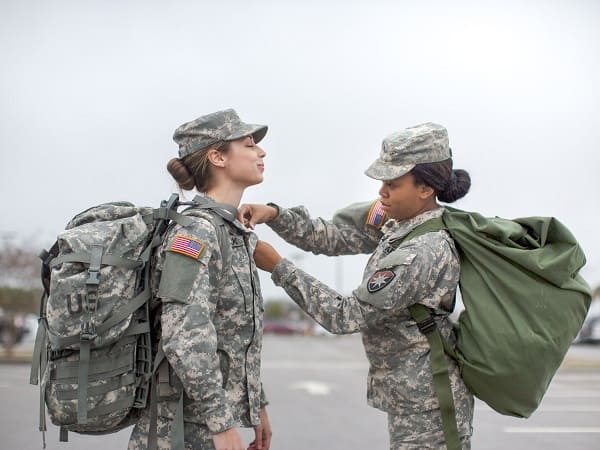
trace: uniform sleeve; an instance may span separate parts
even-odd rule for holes
[[[450,250],[441,252],[429,246],[416,244],[409,247],[402,247],[385,257],[381,258],[371,273],[365,274],[364,280],[350,296],[344,297],[323,283],[298,268],[286,259],[282,259],[273,270],[272,279],[277,286],[283,287],[291,298],[308,314],[330,332],[337,334],[354,333],[367,328],[381,318],[382,311],[386,310],[386,316],[394,316],[414,303],[422,303],[432,308],[439,308],[439,298],[456,287],[456,278],[443,276],[452,258]]]
[[[376,225],[368,225],[367,220],[374,202],[366,202],[353,204],[336,212],[332,220],[328,220],[321,218],[312,219],[307,209],[301,205],[290,209],[280,208],[277,218],[267,223],[277,234],[289,243],[297,247],[315,254],[322,254],[330,256],[369,253],[375,249],[382,235],[380,228],[386,219],[382,215]]]
[[[366,327],[361,304],[355,296],[344,297],[320,281],[298,268],[288,260],[282,259],[276,266],[272,273],[272,279],[277,286],[283,287],[291,298],[309,315],[326,329],[335,334],[345,334],[359,332]]]
[[[269,403],[268,399],[265,392],[263,385],[261,381],[260,388],[261,386],[260,403],[260,408],[262,408],[268,405]]]
[[[162,344],[166,357],[181,381],[188,396],[199,404],[208,427],[212,433],[218,433],[235,426],[231,407],[222,386],[222,377],[217,349],[217,336],[213,321],[215,306],[210,300],[211,271],[216,271],[214,254],[220,252],[214,228],[207,220],[199,219],[193,226],[184,228],[176,226],[166,239],[163,249],[165,258],[158,293],[163,302],[161,321],[162,327]]]

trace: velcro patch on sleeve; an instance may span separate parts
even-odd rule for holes
[[[372,226],[376,228],[380,228],[384,223],[386,217],[386,213],[382,206],[381,202],[378,200],[372,204],[366,219],[366,224]]]
[[[183,235],[176,235],[168,250],[174,252],[182,254],[190,257],[194,259],[199,259],[206,247],[205,243]]]

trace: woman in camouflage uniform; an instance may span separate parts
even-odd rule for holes
[[[369,404],[388,413],[388,425],[391,449],[432,449],[445,448],[439,404],[434,388],[427,340],[411,318],[408,307],[419,303],[431,308],[437,325],[444,337],[454,345],[455,337],[449,315],[453,311],[460,270],[459,260],[453,240],[446,231],[436,231],[402,241],[416,226],[442,215],[444,210],[436,201],[452,202],[465,195],[470,187],[469,174],[461,170],[453,170],[446,129],[439,125],[428,123],[396,132],[384,139],[380,156],[366,171],[367,176],[383,181],[378,202],[355,204],[338,212],[331,221],[311,218],[304,207],[285,209],[272,205],[242,205],[239,216],[252,227],[257,223],[265,222],[286,241],[313,253],[331,255],[371,253],[361,284],[350,296],[344,297],[279,255],[270,245],[260,242],[254,255],[257,266],[272,273],[273,283],[284,288],[298,305],[329,331],[338,334],[361,332],[370,367],[367,392]],[[464,448],[469,448],[472,431],[473,397],[464,384],[455,361],[447,357],[461,443]]]
[[[239,202],[246,187],[262,182],[265,152],[256,145],[266,134],[268,126],[244,124],[233,110],[229,109],[204,116],[183,125],[175,131],[174,140],[179,146],[179,157],[169,161],[167,168],[182,189],[188,190],[196,188],[209,209],[191,209],[183,214],[195,218],[190,226],[175,225],[168,233],[158,252],[153,282],[161,302],[161,346],[168,362],[167,381],[171,378],[171,396],[159,397],[156,440],[159,449],[170,449],[177,430],[176,416],[181,387],[186,391],[183,400],[183,422],[185,449],[244,449],[237,427],[255,427],[256,438],[250,448],[269,449],[271,430],[265,407],[267,403],[260,379],[260,358],[262,335],[262,301],[257,270],[251,257],[257,242],[256,236],[235,219]],[[145,449],[148,445],[148,431],[153,420],[150,406],[134,428],[129,443],[129,449]],[[218,235],[220,225],[226,229],[226,244]],[[218,215],[228,220],[216,220]]]

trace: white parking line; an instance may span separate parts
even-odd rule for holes
[[[600,391],[596,390],[590,391],[574,391],[564,390],[566,391],[554,392],[548,392],[545,396],[545,398],[596,398],[600,397]]]
[[[576,405],[561,405],[551,406],[541,406],[535,410],[535,413],[548,412],[575,412],[573,413],[582,412],[592,412],[590,413],[600,412],[600,406]],[[496,414],[500,414],[494,410],[490,407],[482,402],[476,402],[475,407],[476,412],[488,412]]]
[[[600,427],[506,427],[503,431],[507,433],[600,433]]]
[[[329,395],[332,390],[331,386],[325,383],[316,381],[303,381],[290,385],[291,389],[298,390],[304,390],[309,394],[318,396]]]
[[[545,406],[539,407],[536,412],[600,412],[600,406],[589,406],[583,405],[579,406],[575,405],[576,406]]]

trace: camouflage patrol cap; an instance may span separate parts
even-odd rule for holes
[[[176,129],[173,136],[173,140],[179,145],[179,157],[182,158],[200,150],[204,149],[217,142],[222,141],[232,141],[247,136],[251,135],[256,143],[262,140],[266,134],[268,127],[264,125],[249,124],[243,123],[237,114],[234,109],[227,109],[202,116],[192,121],[185,123]]]
[[[429,122],[404,129],[391,134],[383,140],[379,158],[368,167],[364,174],[374,179],[387,181],[398,178],[412,170],[416,164],[438,162],[451,158],[451,154],[447,130],[443,126]]]

